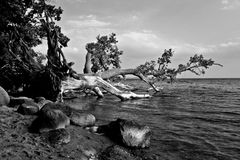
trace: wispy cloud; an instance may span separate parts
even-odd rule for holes
[[[80,16],[76,19],[68,20],[67,22],[70,26],[74,28],[78,27],[79,28],[94,27],[103,27],[107,26],[111,24],[110,22],[106,22],[98,20],[96,16],[94,15],[89,15],[85,16]]]
[[[76,47],[65,47],[67,48],[63,48],[64,53],[65,52],[74,54],[79,52],[79,49]]]
[[[240,0],[222,0],[221,3],[223,6],[221,9],[224,10],[231,10],[235,9],[240,8]]]
[[[147,51],[156,50],[160,50],[160,51],[165,49],[171,47],[171,46],[170,42],[166,39],[155,34],[152,31],[148,30],[144,30],[140,31],[131,31],[125,32],[119,35],[118,34],[119,45],[121,45],[123,47],[129,47],[139,49],[144,49],[144,47]],[[145,52],[148,53],[150,52]]]
[[[213,53],[215,50],[216,46],[214,45],[202,45],[198,44],[184,43],[180,43],[171,47],[178,53],[181,54],[206,54]]]
[[[227,41],[229,42],[224,42],[217,44],[206,45],[196,44],[187,43],[181,44],[176,45],[178,46],[173,46],[173,47],[177,52],[181,52],[197,54],[207,54],[216,53],[224,49],[225,50],[230,50],[234,48],[239,48],[240,46],[240,42],[236,41]]]
[[[227,42],[219,44],[220,47],[229,47],[240,46],[240,42],[234,42],[231,41]]]
[[[127,32],[118,36],[120,46],[130,48],[135,50],[139,52],[141,52],[145,51],[146,54],[153,53],[161,53],[164,49],[168,49],[171,48],[179,54],[201,54],[212,53],[216,49],[217,45],[208,45],[194,44],[180,41],[172,40],[162,37],[160,37],[152,32],[148,30],[144,30],[141,32],[136,32],[130,31],[132,32]]]

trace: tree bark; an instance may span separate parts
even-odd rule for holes
[[[98,76],[99,76],[103,79],[108,79],[118,75],[132,75],[136,76],[151,86],[156,92],[159,91],[155,85],[145,76],[136,69],[124,69],[114,68],[116,69],[112,69],[99,73]]]
[[[83,72],[84,74],[89,73],[91,73],[91,53],[89,52],[87,52],[86,57],[84,68]]]

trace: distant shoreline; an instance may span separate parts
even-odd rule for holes
[[[240,80],[240,78],[176,78],[179,80],[183,79],[184,80],[221,80],[219,79],[224,80]]]
[[[177,80],[240,80],[240,78],[177,78]],[[127,80],[138,80],[140,79],[133,77],[135,78],[127,78]]]

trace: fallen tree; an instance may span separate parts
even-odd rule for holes
[[[85,88],[92,89],[99,97],[103,97],[102,91],[98,88],[101,88],[123,100],[138,98],[145,98],[151,96],[148,94],[136,94],[132,92],[121,91],[115,87],[111,84],[111,79],[120,75],[124,77],[127,75],[132,75],[137,77],[145,82],[153,88],[157,92],[160,90],[154,85],[156,82],[168,79],[172,82],[176,79],[177,75],[187,71],[189,71],[197,75],[205,74],[205,70],[214,65],[223,66],[220,64],[216,63],[211,59],[206,59],[201,55],[195,55],[189,59],[189,61],[185,64],[181,64],[176,68],[170,68],[169,65],[171,62],[171,58],[173,55],[172,49],[166,50],[164,52],[158,59],[157,61],[148,62],[133,69],[121,69],[120,64],[120,60],[119,56],[124,52],[118,50],[116,45],[117,41],[114,33],[109,36],[97,36],[97,43],[90,43],[86,45],[87,52],[85,64],[84,69],[84,74],[72,74],[73,78],[69,77],[63,83],[62,92],[68,89]],[[110,69],[108,68],[113,67]]]
[[[201,55],[196,55],[190,58],[189,62],[184,65],[179,65],[178,68],[171,68],[167,65],[170,64],[174,52],[170,49],[165,51],[157,61],[151,61],[132,69],[122,69],[120,63],[120,56],[124,53],[117,46],[116,34],[113,33],[108,36],[98,36],[97,41],[86,45],[87,51],[83,74],[78,74],[72,68],[73,63],[68,63],[62,51],[62,47],[66,47],[69,40],[61,31],[61,27],[57,26],[55,22],[61,20],[61,15],[63,11],[60,7],[58,8],[44,0],[13,0],[11,1],[1,1],[1,10],[4,10],[0,14],[0,35],[0,50],[2,54],[0,56],[0,69],[1,73],[0,80],[0,85],[11,94],[17,92],[31,97],[42,96],[53,101],[55,101],[60,93],[67,89],[81,88],[82,89],[91,89],[100,97],[104,96],[102,89],[118,97],[122,100],[138,98],[146,98],[151,96],[148,94],[137,94],[130,91],[123,91],[114,86],[112,82],[117,76],[133,75],[139,78],[151,86],[156,91],[160,90],[154,85],[155,82],[167,79],[174,80],[178,74],[186,71],[190,71],[196,74],[203,74],[204,70],[213,65],[219,65],[210,59],[206,59]],[[40,44],[42,39],[46,39],[48,48],[46,57],[42,54],[35,52],[32,48]],[[41,61],[47,59],[47,64],[43,65]]]

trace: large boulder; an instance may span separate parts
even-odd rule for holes
[[[122,119],[116,119],[118,120],[114,121],[111,122],[107,125],[100,126],[97,131],[99,133],[104,133],[110,138],[118,143],[121,143],[128,147],[145,148],[149,147],[150,143],[151,135],[151,131],[149,127],[141,125],[136,122],[128,120]]]
[[[22,104],[18,107],[17,112],[22,114],[25,115],[33,115],[38,113],[39,109],[39,107],[37,103],[30,101],[28,101]]]
[[[54,109],[50,109],[48,110],[42,111],[40,115],[35,119],[30,127],[30,130],[33,132],[41,132],[39,133],[45,132],[56,129],[64,128],[69,125],[70,125],[70,119],[60,110]]]
[[[70,117],[71,123],[75,125],[84,127],[93,126],[95,124],[96,120],[95,116],[91,114],[85,113],[78,113],[74,112]]]
[[[7,92],[0,86],[0,106],[6,105],[5,106],[9,104],[10,100],[10,98]]]

